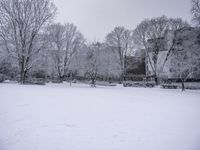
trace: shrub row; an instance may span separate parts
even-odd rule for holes
[[[162,88],[167,89],[177,89],[178,87],[178,85],[168,84],[165,84],[161,85]]]
[[[155,87],[155,83],[151,83],[137,82],[133,82],[127,81],[123,83],[123,86],[126,87],[141,87],[148,88],[146,87],[150,88]]]

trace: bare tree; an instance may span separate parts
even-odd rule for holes
[[[174,41],[174,36],[175,38],[176,33],[175,31],[189,24],[187,24],[187,23],[178,18],[179,19],[168,18],[164,16],[160,16],[162,17],[154,18],[147,20],[147,19],[143,21],[138,25],[134,31],[133,36],[134,41],[136,45],[142,49],[146,49],[146,63],[149,64],[154,76],[156,84],[158,84],[158,79],[159,73],[163,71],[162,70],[164,67],[164,65],[171,53]],[[167,51],[167,53],[166,58],[161,58],[165,60],[166,61],[161,61],[160,56],[161,51]],[[173,34],[168,34],[171,33]]]
[[[133,33],[133,40],[135,44],[138,49],[147,49],[148,45],[146,44],[148,44],[147,40],[152,38],[149,35],[149,28],[150,20],[148,19],[146,19],[144,20],[138,25],[137,26],[134,30]]]
[[[189,59],[190,55],[188,52],[182,50],[178,50],[173,54],[173,58],[171,62],[171,66],[173,67],[173,71],[177,78],[181,79],[182,91],[186,90],[185,89],[185,83],[188,78],[193,74],[196,69],[195,67],[196,62],[190,58]]]
[[[20,83],[24,85],[27,72],[32,68],[34,61],[35,56],[46,46],[46,42],[42,42],[44,37],[41,33],[43,27],[54,18],[56,11],[54,4],[49,0],[0,0],[0,36],[3,40],[6,50],[14,56],[18,61],[20,72]]]
[[[169,29],[168,34],[165,38],[165,42],[167,43],[167,54],[164,61],[163,66],[163,68],[168,59],[173,53],[173,51],[176,41],[177,35],[179,30],[184,28],[186,27],[190,27],[190,24],[188,22],[184,21],[180,18],[170,18],[169,21]]]
[[[64,55],[63,57],[64,53],[65,43],[66,42],[65,38],[65,34],[66,30],[65,31],[65,26],[62,25],[58,23],[59,24],[53,24],[49,26],[48,26],[46,30],[49,42],[49,51],[52,57],[53,63],[53,64],[58,75],[60,81],[62,81],[63,74],[64,70],[64,63],[63,65]]]
[[[130,30],[126,29],[123,27],[115,27],[113,31],[106,36],[106,42],[109,47],[111,47],[114,53],[116,52],[118,55],[119,59],[119,63],[121,67],[120,69],[121,71],[121,75],[123,81],[125,79],[126,69],[126,65],[125,61],[128,54],[132,49],[133,51],[132,42],[132,32]]]
[[[191,0],[192,5],[191,12],[192,16],[192,20],[196,23],[197,26],[200,26],[200,0]]]
[[[107,44],[103,43],[101,45],[101,52],[99,57],[102,57],[100,58],[101,60],[101,65],[102,67],[100,75],[103,77],[103,80],[108,81],[112,80],[112,78],[120,78],[121,76],[121,66],[118,59],[119,58],[117,53],[113,52],[113,48],[108,46]],[[126,70],[127,68],[127,60],[126,62]]]
[[[94,84],[96,83],[96,79],[98,75],[98,73],[99,73],[102,66],[101,65],[100,56],[101,48],[101,44],[98,42],[96,42],[88,46],[88,49],[86,54],[85,59],[84,67],[83,67],[85,71],[85,76],[89,77],[91,80],[91,86],[93,87],[97,86]]]
[[[66,32],[65,30],[65,48],[64,65],[64,75],[65,77],[68,72],[69,66],[74,55],[78,50],[78,49],[82,49],[81,48],[85,42],[85,40],[82,34],[80,33],[75,25],[68,23],[65,25]]]
[[[77,27],[72,24],[68,23],[64,25],[58,23],[56,24],[51,24],[51,25],[47,27],[46,32],[47,32],[50,46],[49,48],[52,55],[53,61],[54,61],[54,65],[60,81],[62,81],[65,76],[66,76],[68,72],[69,66],[74,55],[81,46],[85,41],[83,36],[77,29]]]
[[[187,29],[189,28],[184,28],[179,30],[178,29],[177,36],[175,39],[175,43],[173,47],[173,52],[171,60],[171,68],[175,77],[181,79],[182,87],[182,91],[186,90],[185,89],[185,84],[184,84],[187,80],[189,78],[195,77],[196,74],[198,76],[200,73],[199,67],[200,65],[200,48],[199,37],[200,32],[199,28],[190,28],[190,30]],[[187,37],[187,38],[184,37],[188,36]]]

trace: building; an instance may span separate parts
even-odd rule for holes
[[[148,42],[148,47],[146,55],[146,76],[149,77],[154,77],[156,72],[158,78],[163,79],[169,79],[180,78],[180,74],[181,73],[176,70],[181,70],[179,68],[175,67],[174,62],[175,57],[172,56],[175,54],[181,53],[185,52],[185,56],[188,55],[187,59],[185,58],[185,65],[188,65],[188,67],[193,67],[195,71],[195,73],[191,74],[189,78],[200,78],[200,28],[189,27],[185,27],[185,28],[180,29],[174,34],[170,32],[169,32],[165,38],[163,37],[155,39],[149,39]],[[195,58],[195,64],[196,66],[194,67],[194,60]],[[190,56],[191,58],[188,57]],[[187,61],[190,60],[192,61]]]

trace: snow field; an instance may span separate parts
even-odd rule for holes
[[[156,88],[151,89],[137,88],[109,87],[103,87],[91,88],[87,85],[75,84],[71,87],[67,84],[49,84],[45,86],[33,86],[27,85],[23,86],[15,84],[0,84],[0,150],[200,150],[200,91],[190,91],[182,92],[179,90],[167,90]]]

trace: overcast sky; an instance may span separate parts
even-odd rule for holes
[[[171,17],[181,17],[185,20],[190,22],[191,18],[190,11],[190,0],[54,0],[54,4],[55,3],[58,9],[58,13],[56,21],[63,23],[67,22],[74,23],[89,41],[98,40],[102,41],[105,36],[108,32],[112,31],[115,26],[123,26],[130,29],[134,29],[138,23],[140,23],[143,19],[148,18],[164,15]]]

